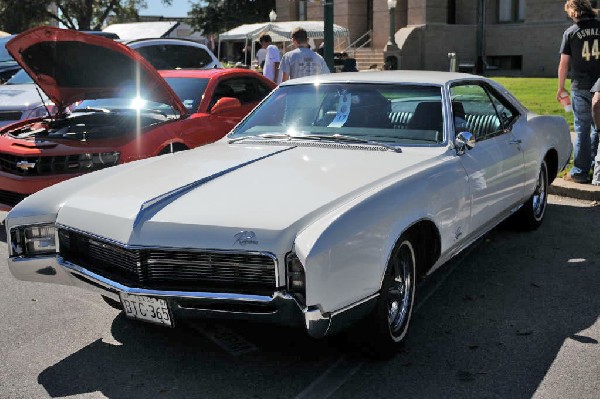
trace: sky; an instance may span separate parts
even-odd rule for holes
[[[148,7],[139,11],[139,15],[160,15],[168,17],[187,17],[187,12],[191,10],[190,0],[173,0],[171,6],[164,6],[160,0],[146,0]]]

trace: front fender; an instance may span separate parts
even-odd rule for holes
[[[443,156],[433,166],[409,176],[402,176],[356,198],[324,216],[300,232],[295,241],[295,250],[306,271],[306,305],[319,306],[323,312],[332,312],[350,305],[378,292],[389,257],[400,235],[419,220],[430,220],[435,224],[440,234],[442,251],[456,244],[455,231],[468,232],[467,220],[469,216],[468,181],[455,156]]]

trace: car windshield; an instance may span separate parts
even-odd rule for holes
[[[172,77],[168,78],[165,78],[166,81],[180,99],[190,114],[191,113],[197,112],[201,100],[203,96],[209,81],[207,78],[177,78]]]
[[[73,108],[73,112],[98,111],[110,112],[113,111],[137,111],[157,113],[169,117],[177,117],[178,113],[169,104],[158,102],[145,100],[143,90],[139,93],[134,86],[128,85],[121,89],[117,97],[109,98],[84,100]],[[189,112],[195,112],[197,109],[209,79],[176,78],[167,78],[166,80],[187,108]]]
[[[34,83],[30,76],[22,69],[21,69],[10,78],[10,79],[4,84],[9,85],[33,84]]]
[[[310,84],[302,85],[281,86],[228,136],[232,140],[242,140],[247,137],[262,139],[309,139],[345,141],[370,141],[396,145],[436,145],[445,142],[443,117],[441,86],[429,85],[398,84],[329,83],[317,85]]]

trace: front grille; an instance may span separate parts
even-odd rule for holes
[[[13,174],[21,176],[39,176],[60,174],[89,172],[95,169],[79,161],[79,155],[53,156],[20,156],[4,153],[0,153],[0,170]]]
[[[80,233],[64,229],[59,229],[60,256],[67,261],[85,268],[104,277],[131,287],[162,290],[221,292],[264,294],[272,294],[276,286],[275,275],[275,262],[273,258],[263,254],[161,249],[130,249]]]
[[[0,190],[0,203],[3,204],[13,207],[18,203],[28,196],[28,194],[22,194],[4,190]]]
[[[20,120],[22,116],[22,112],[18,111],[0,111],[0,121],[15,121]]]

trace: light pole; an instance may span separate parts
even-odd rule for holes
[[[334,68],[334,54],[333,50],[334,46],[333,40],[334,42],[333,28],[334,22],[334,11],[333,6],[334,0],[326,0],[323,2],[324,12],[324,59],[332,73],[335,69]]]
[[[389,36],[388,41],[386,47],[389,50],[396,49],[397,45],[395,41],[395,9],[397,4],[397,0],[387,0],[387,4],[389,12],[390,21],[389,22]]]
[[[389,12],[389,36],[388,41],[384,49],[384,69],[394,70],[399,69],[400,66],[401,52],[395,40],[396,27],[395,26],[395,11],[397,4],[397,0],[387,0],[387,4]]]

